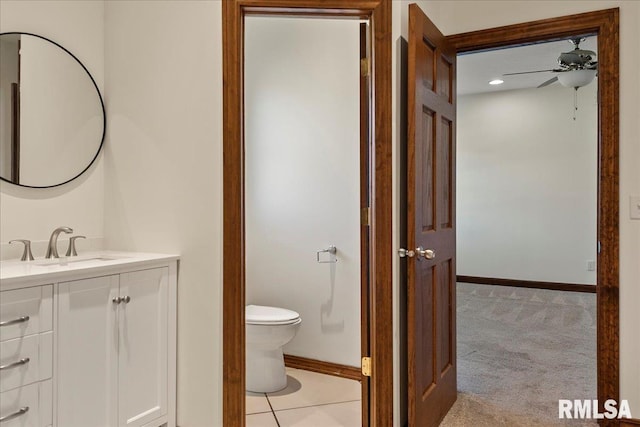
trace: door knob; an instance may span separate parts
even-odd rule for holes
[[[415,252],[413,250],[409,250],[402,248],[398,250],[398,253],[401,258],[408,257],[410,258],[414,256]]]
[[[419,260],[420,256],[424,257],[426,259],[430,260],[434,259],[436,255],[434,250],[430,249],[424,249],[423,247],[419,247],[416,250],[417,255],[418,253],[418,258]]]

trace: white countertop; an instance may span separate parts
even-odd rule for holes
[[[37,259],[33,261],[8,260],[0,262],[0,289],[5,290],[23,286],[27,283],[34,285],[56,282],[94,275],[113,274],[124,269],[129,270],[166,262],[178,260],[180,256],[173,254],[166,254],[110,251],[99,251],[86,253],[73,257],[61,257],[57,259]]]

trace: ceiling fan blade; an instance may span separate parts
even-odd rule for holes
[[[544,82],[538,86],[537,87],[537,88],[541,88],[549,85],[557,81],[558,79],[558,77],[556,76]]]
[[[548,69],[550,70],[545,70],[529,71],[525,72],[507,73],[503,74],[503,76],[516,75],[525,74],[538,73],[545,72],[549,72],[558,71],[554,69]]]

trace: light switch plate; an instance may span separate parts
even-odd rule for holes
[[[630,217],[631,219],[640,220],[640,196],[631,196],[629,200],[630,200]]]

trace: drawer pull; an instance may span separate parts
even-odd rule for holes
[[[0,371],[16,367],[29,363],[30,359],[28,358],[22,358],[21,360],[5,365],[0,366]]]
[[[16,319],[0,322],[0,327],[2,327],[16,324],[23,323],[29,321],[30,317],[28,316],[23,316]]]
[[[17,411],[11,414],[1,417],[0,418],[0,423],[3,422],[16,418],[22,415],[23,415],[29,411],[29,408],[30,407],[26,406],[21,408]]]

